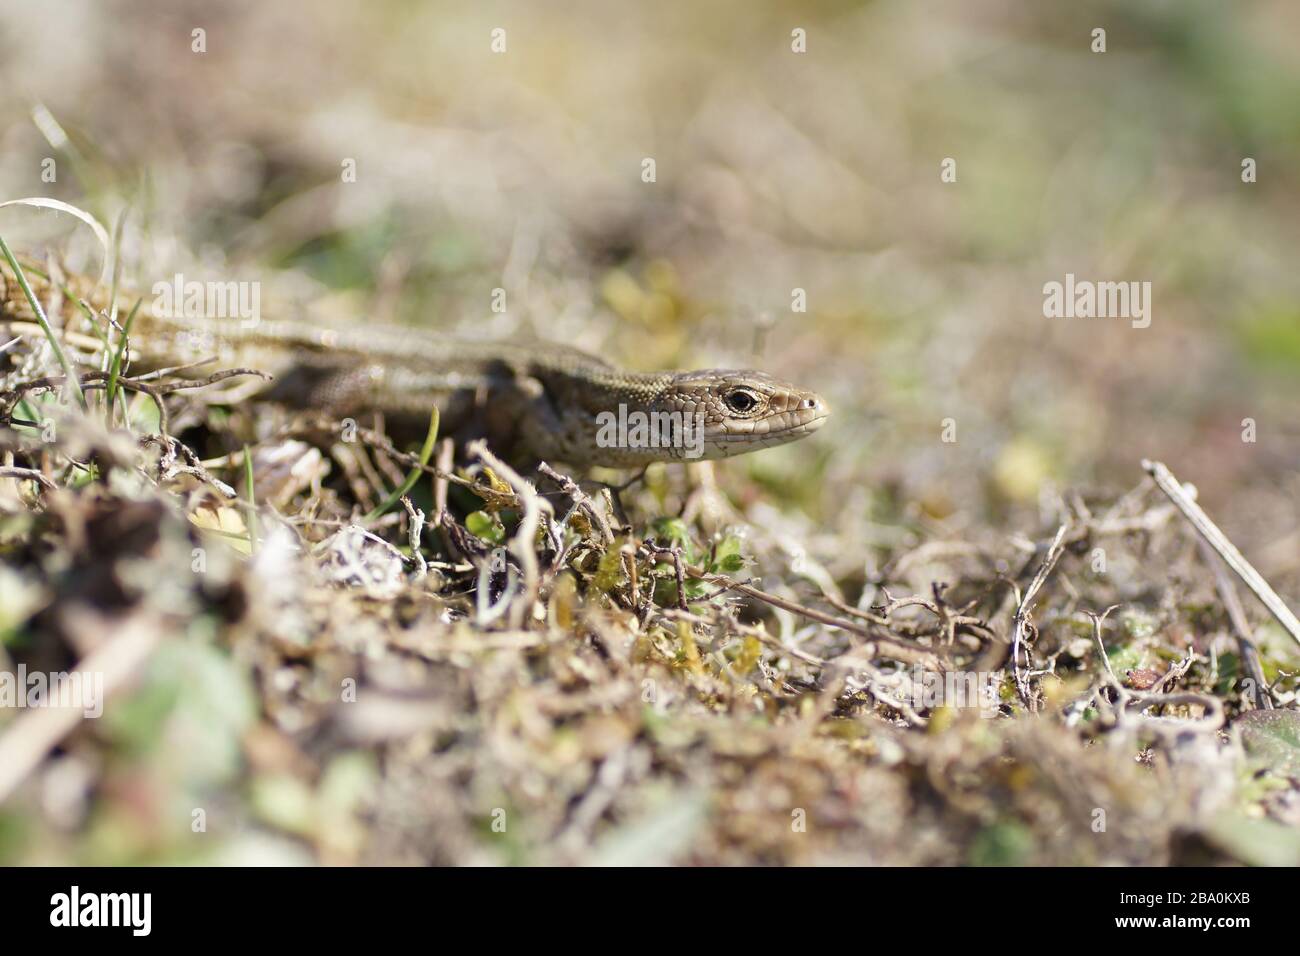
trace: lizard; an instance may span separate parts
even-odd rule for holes
[[[709,368],[691,371],[630,371],[568,345],[457,341],[417,327],[359,325],[339,327],[292,319],[239,320],[165,315],[142,304],[132,323],[128,339],[130,360],[156,367],[201,356],[258,369],[273,379],[257,397],[336,414],[377,411],[402,419],[426,419],[435,405],[447,417],[480,419],[491,434],[502,434],[520,454],[587,467],[639,468],[655,462],[721,459],[798,440],[820,429],[830,412],[822,396],[758,370]],[[40,334],[31,306],[13,271],[0,262],[0,322],[13,333]],[[22,269],[39,303],[59,293],[42,270],[33,266]],[[89,279],[63,280],[61,288],[86,291],[95,304]]]

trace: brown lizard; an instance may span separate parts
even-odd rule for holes
[[[269,399],[343,415],[371,409],[399,417],[426,420],[435,405],[450,419],[481,418],[492,434],[502,434],[521,453],[580,466],[640,467],[653,462],[719,459],[790,442],[814,433],[827,420],[828,404],[816,393],[754,370],[630,372],[579,350],[559,345],[453,341],[417,328],[364,326],[341,329],[300,321],[171,317],[142,306],[129,329],[130,358],[153,367],[211,357],[223,365],[251,366],[274,377],[263,394]],[[15,335],[42,334],[26,296],[11,268],[0,262],[0,321]],[[42,269],[32,264],[23,270],[39,302],[47,302],[56,291]],[[73,341],[79,309],[65,304],[63,339]],[[70,279],[61,284],[75,295],[85,290],[92,307],[102,309],[85,280]],[[100,345],[82,333],[83,344]]]

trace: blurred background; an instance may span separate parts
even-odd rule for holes
[[[48,195],[88,209],[111,226],[126,208],[125,280],[143,290],[179,271],[265,283],[263,299],[341,322],[396,322],[454,335],[564,340],[636,368],[755,366],[824,392],[834,412],[811,440],[719,465],[733,496],[804,514],[810,547],[838,579],[871,564],[909,526],[933,536],[1041,531],[1058,490],[1114,497],[1139,483],[1141,458],[1162,458],[1294,607],[1300,584],[1300,6],[1287,0],[1028,3],[982,0],[655,3],[552,2],[127,2],[123,0],[0,0],[0,200]],[[1043,317],[1043,286],[1065,278],[1152,283],[1151,321]],[[0,236],[28,251],[51,239],[76,256],[73,221],[26,208],[0,209]],[[506,289],[507,311],[490,309],[496,287]],[[956,182],[940,179],[945,159],[955,160]],[[1095,29],[1105,29],[1105,52],[1093,52]],[[1258,181],[1242,182],[1248,157]]]

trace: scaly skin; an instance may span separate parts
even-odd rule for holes
[[[235,365],[254,367],[276,377],[264,394],[269,399],[343,415],[372,409],[401,417],[426,418],[435,404],[447,415],[481,417],[532,457],[583,466],[638,467],[660,461],[713,460],[799,440],[817,430],[828,417],[828,405],[819,395],[758,371],[713,369],[688,372],[629,372],[580,351],[562,346],[450,341],[414,328],[372,327],[335,328],[288,320],[264,320],[247,328],[236,319],[173,318],[154,314],[143,305],[131,329],[130,348],[136,367],[186,364],[211,356],[218,361],[204,370]],[[38,334],[29,305],[9,267],[0,261],[0,321],[10,326],[9,335]],[[612,422],[636,423],[640,414],[649,422],[672,422],[679,428],[660,439],[628,429],[620,434]],[[23,268],[40,302],[49,302],[51,287],[36,265]],[[79,310],[66,303],[62,312],[74,330],[87,324]],[[65,283],[76,294],[88,293],[91,284],[80,278]]]

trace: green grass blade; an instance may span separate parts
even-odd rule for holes
[[[381,516],[400,501],[401,497],[409,492],[423,473],[423,468],[413,468],[404,481],[384,502],[366,516],[365,522],[369,523]],[[439,410],[435,407],[431,412],[429,428],[419,456],[421,466],[427,465],[437,440],[440,422]]]
[[[258,534],[256,504],[254,485],[254,477],[252,457],[249,447],[245,445],[243,451],[243,462],[248,503],[248,537],[251,554],[256,552]]]
[[[118,382],[122,365],[122,361],[132,324],[139,310],[144,297],[139,297],[124,322],[121,338],[112,358],[106,390],[109,421],[111,423]],[[129,428],[129,416],[125,421]]]
[[[45,314],[24,273],[6,242],[0,236],[0,250],[9,264],[56,356],[83,412],[88,410],[86,399],[74,370],[52,329]]]

